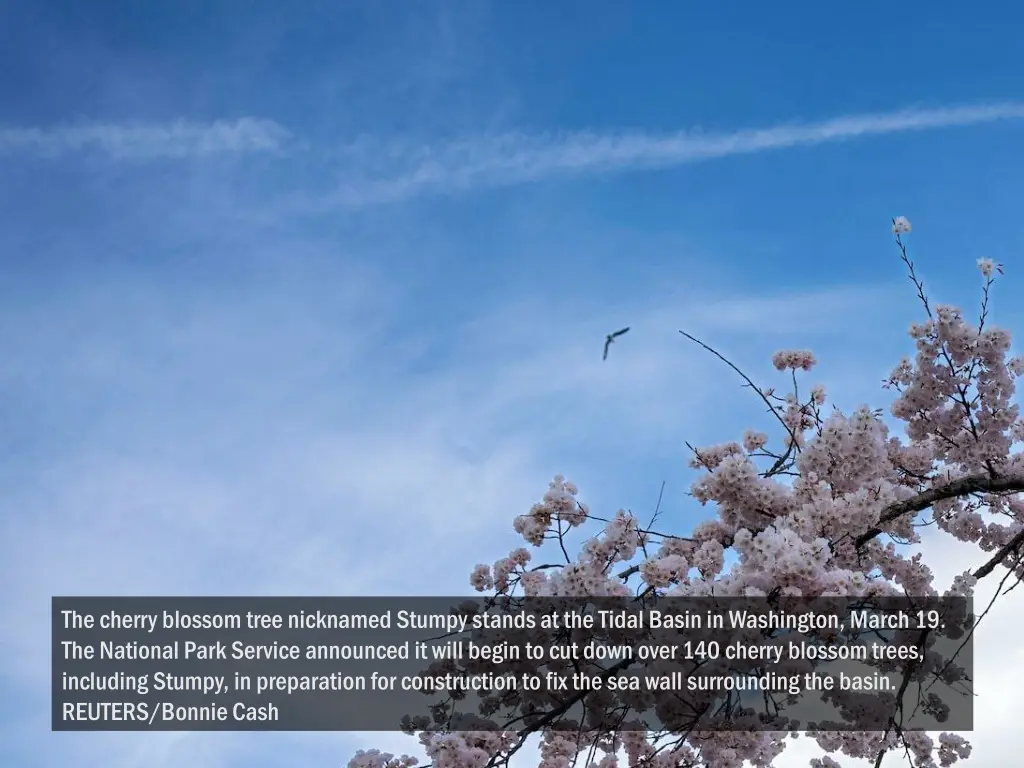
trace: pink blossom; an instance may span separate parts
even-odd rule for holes
[[[772,359],[774,367],[778,370],[799,370],[808,371],[815,365],[816,361],[815,356],[810,351],[802,350],[792,350],[776,352]]]
[[[1002,265],[995,263],[992,259],[982,258],[977,260],[977,266],[985,278],[991,280],[994,274],[997,273],[1002,274]]]
[[[743,443],[746,450],[750,452],[756,451],[764,447],[768,441],[768,435],[762,432],[756,432],[748,429],[744,434]]]
[[[481,592],[491,589],[495,585],[492,577],[490,567],[484,564],[480,564],[475,567],[470,578],[470,584],[476,591]]]

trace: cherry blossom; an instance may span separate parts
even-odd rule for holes
[[[792,597],[971,595],[978,581],[1003,568],[1024,579],[1024,456],[1018,450],[1024,427],[1015,397],[1016,380],[1024,374],[1022,357],[1011,357],[1011,336],[988,322],[989,290],[1000,266],[985,258],[977,263],[985,279],[980,319],[968,320],[958,308],[930,304],[901,236],[912,231],[909,220],[893,218],[893,233],[925,313],[909,330],[914,352],[897,365],[883,385],[892,395],[889,420],[872,408],[822,413],[827,397],[822,386],[798,387],[798,377],[815,366],[815,356],[807,350],[785,350],[774,353],[771,364],[793,382],[788,395],[777,395],[780,385],[753,388],[769,407],[778,435],[775,443],[764,430],[748,429],[739,439],[691,449],[692,496],[709,511],[709,519],[689,531],[666,532],[623,510],[598,518],[578,497],[578,489],[563,476],[555,476],[540,501],[511,525],[529,548],[564,554],[564,562],[531,567],[531,551],[520,546],[490,566],[475,566],[468,582],[476,591],[533,596],[626,597],[653,591],[668,596],[763,596],[773,591]],[[531,729],[438,731],[422,720],[409,724],[435,768],[481,768],[508,763],[527,737],[540,736],[540,768],[568,768],[583,760],[589,768],[617,768],[623,758],[630,768],[732,768],[775,765],[793,734],[786,730],[749,732],[695,730],[685,735],[609,729],[566,731]],[[890,729],[883,731],[820,730],[809,734],[826,755],[811,761],[812,768],[837,768],[843,756],[881,761],[886,755],[907,756],[919,767],[948,766],[970,757],[971,746],[959,735]],[[908,554],[906,545],[918,543],[922,524],[978,547],[978,566],[947,584],[937,584],[924,556]],[[408,768],[414,760],[375,751],[357,753],[348,768]],[[573,529],[601,523],[595,534],[570,549]],[[901,423],[904,437],[892,433],[891,420]],[[590,701],[608,706],[610,701],[595,695]],[[953,675],[944,669],[929,669],[934,675]]]

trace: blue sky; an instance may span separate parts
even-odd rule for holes
[[[413,594],[468,591],[468,570],[517,546],[510,520],[539,498],[554,473],[568,474],[596,510],[650,509],[664,480],[672,525],[684,530],[701,519],[689,500],[685,446],[735,438],[748,426],[766,426],[756,404],[725,369],[675,333],[685,327],[729,354],[760,381],[770,380],[770,354],[779,348],[812,347],[822,362],[815,374],[843,409],[886,402],[877,384],[910,348],[904,329],[918,314],[888,229],[894,214],[912,219],[911,248],[936,299],[973,306],[981,283],[973,262],[983,256],[1007,264],[994,320],[1018,328],[1021,174],[1024,62],[1017,53],[1018,11],[869,3],[842,9],[814,5],[594,3],[381,2],[236,3],[0,2],[0,399],[1,577],[0,763],[13,766],[337,766],[359,747],[412,748],[406,738],[339,734],[74,735],[49,733],[48,609],[52,594]],[[976,737],[979,765],[999,765],[1009,746],[1004,666],[979,675],[986,726]],[[601,363],[603,334],[625,324],[634,328]]]

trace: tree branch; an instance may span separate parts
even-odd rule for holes
[[[932,488],[904,501],[887,506],[880,515],[879,524],[891,522],[907,514],[919,512],[942,500],[961,497],[973,493],[1000,493],[1024,491],[1024,476],[1019,475],[999,476],[994,477],[986,473],[964,477],[937,488]],[[976,578],[982,578],[990,574],[1006,557],[1024,544],[1024,530],[1022,530],[989,561],[974,574]],[[857,537],[855,542],[858,548],[885,532],[881,528],[876,526]],[[633,565],[619,572],[615,577],[626,580],[640,571],[639,565]],[[724,541],[724,545],[729,546],[732,541]],[[760,532],[752,529],[752,533]]]
[[[974,493],[1024,492],[1024,476],[1020,475],[993,476],[985,472],[964,477],[937,488],[932,488],[904,501],[890,505],[883,510],[879,520],[880,525],[893,521],[907,514],[918,512],[928,508],[938,501],[965,496]],[[855,539],[858,548],[862,546],[883,533],[881,527],[873,527]]]
[[[977,579],[981,579],[988,575],[1011,554],[1017,551],[1024,542],[1024,529],[1022,529],[1001,548],[996,553],[991,559],[973,573],[973,576]]]
[[[734,371],[754,390],[767,406],[769,410],[787,432],[790,438],[792,447],[796,447],[798,443],[797,436],[794,431],[779,414],[775,407],[761,389],[736,365],[719,352],[697,338],[682,330],[678,330],[680,334],[692,341],[721,360]],[[773,467],[773,471],[777,471],[777,467]]]

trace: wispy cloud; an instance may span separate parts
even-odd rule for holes
[[[365,140],[352,146],[347,153],[352,164],[346,182],[329,203],[352,206],[396,201],[431,192],[457,192],[480,187],[506,186],[573,174],[592,174],[666,168],[746,154],[893,134],[967,126],[1024,118],[1024,103],[1006,102],[993,104],[848,115],[817,122],[787,123],[765,128],[710,134],[691,129],[668,134],[632,133],[605,134],[590,132],[529,134],[517,133],[468,139],[445,144],[411,147],[375,146]]]
[[[168,123],[83,123],[46,128],[0,128],[0,154],[25,154],[53,158],[81,152],[98,152],[120,159],[138,160],[168,158],[177,159],[216,154],[272,151],[280,149],[290,137],[289,131],[274,121],[250,117],[233,120],[220,120],[204,123],[181,120]]]
[[[299,145],[319,156],[325,167],[334,167],[341,184],[329,195],[301,192],[293,200],[301,209],[366,206],[404,200],[427,194],[464,192],[472,189],[517,185],[555,177],[669,168],[733,156],[901,133],[977,125],[1024,118],[1024,103],[1006,102],[993,104],[848,115],[817,122],[790,122],[769,127],[708,134],[696,128],[664,134],[637,132],[601,133],[589,131],[533,134],[517,132],[469,137],[440,143],[387,142],[364,136],[339,149],[318,148],[298,140],[287,128],[272,120],[251,117],[202,123],[184,120],[167,123],[80,123],[47,128],[0,127],[0,155],[26,154],[51,159],[89,151],[120,160],[185,159],[210,155],[277,151]]]

